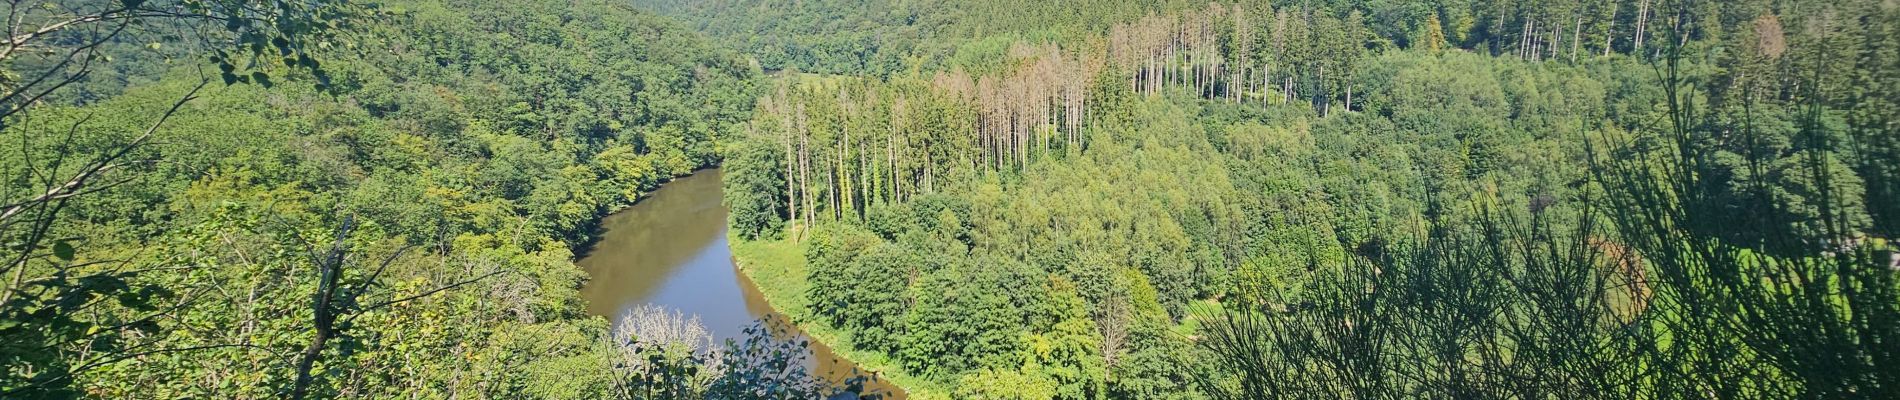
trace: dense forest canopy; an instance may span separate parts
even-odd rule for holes
[[[1896,304],[1890,244],[1895,128],[1892,112],[1895,6],[1870,2],[1268,2],[1152,4],[807,1],[783,8],[736,0],[655,5],[747,47],[768,69],[803,71],[776,78],[726,165],[734,230],[754,240],[795,242],[803,254],[809,317],[855,347],[882,356],[921,391],[965,398],[1551,397],[1580,395],[1609,398],[1864,396],[1893,390],[1889,343]]]
[[[584,313],[574,252],[590,243],[598,219],[699,168],[722,167],[736,262],[790,321],[918,399],[1386,398],[1900,398],[1900,261],[1891,242],[1900,226],[1900,6],[1891,1],[1489,0],[1392,1],[584,0],[551,3],[522,0],[120,0],[11,2],[0,73],[0,398],[876,398],[860,378],[835,383],[808,375],[782,325],[762,321],[745,339],[713,344],[702,328],[659,310],[618,327]]]

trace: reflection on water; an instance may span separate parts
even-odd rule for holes
[[[591,314],[604,316],[616,324],[628,310],[651,303],[695,315],[720,343],[727,339],[743,340],[744,328],[769,315],[776,315],[753,283],[742,278],[732,260],[725,233],[727,212],[722,203],[721,172],[714,168],[672,181],[641,202],[602,220],[597,242],[577,264],[589,273],[590,280],[581,290]],[[855,366],[835,356],[829,347],[812,341],[812,355],[806,364],[818,374],[835,380],[849,375]],[[877,385],[880,390],[902,396],[894,387]]]

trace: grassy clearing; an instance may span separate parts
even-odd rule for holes
[[[1187,338],[1198,338],[1205,322],[1200,319],[1206,316],[1217,316],[1224,312],[1221,303],[1215,300],[1203,299],[1188,303],[1186,307],[1187,314],[1178,323],[1170,328],[1173,333]]]

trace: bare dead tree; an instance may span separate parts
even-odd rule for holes
[[[1122,354],[1126,352],[1129,338],[1130,321],[1128,300],[1125,295],[1117,293],[1105,299],[1095,313],[1094,318],[1099,331],[1103,338],[1100,348],[1105,365],[1104,373],[1111,373],[1120,361]],[[1103,377],[1108,381],[1111,377]]]

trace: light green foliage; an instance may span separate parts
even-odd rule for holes
[[[960,398],[1010,400],[1042,400],[1055,399],[1057,383],[1048,376],[1041,373],[1040,366],[1031,365],[1021,370],[1009,370],[999,371],[986,369],[967,375],[960,379],[956,396]]]
[[[347,316],[313,368],[315,398],[580,398],[605,396],[614,386],[605,322],[584,315],[577,289],[585,275],[571,263],[573,246],[587,240],[590,220],[633,201],[665,179],[720,162],[716,141],[736,131],[751,105],[757,69],[655,16],[605,2],[560,3],[421,0],[386,3],[351,32],[365,50],[307,48],[323,60],[327,91],[311,90],[293,77],[272,77],[276,85],[211,86],[185,105],[100,182],[124,181],[67,202],[52,232],[69,263],[32,262],[8,270],[33,279],[119,270],[142,272],[85,286],[111,290],[75,295],[74,301],[108,300],[68,313],[93,329],[81,336],[7,340],[6,354],[32,354],[75,363],[100,363],[59,384],[100,397],[181,398],[267,398],[289,394],[297,354],[311,341],[310,300],[318,286],[311,247],[326,246],[346,215],[359,222],[348,234],[343,284],[367,288],[345,307],[365,307]],[[28,117],[8,117],[0,165],[10,172],[33,166],[58,174],[55,155],[81,161],[130,142],[198,80],[194,60],[152,82],[88,104],[34,109]],[[36,372],[10,358],[0,362],[0,376],[28,378]],[[25,388],[6,383],[0,393]]]
[[[961,397],[997,399],[1074,399],[1097,398],[1104,393],[1103,380],[1106,373],[1097,352],[1101,346],[1094,323],[1089,317],[1086,304],[1075,291],[1074,284],[1056,276],[1047,285],[1048,300],[1030,315],[1030,331],[1021,337],[1021,348],[1015,357],[964,375],[959,380],[957,395]]]

